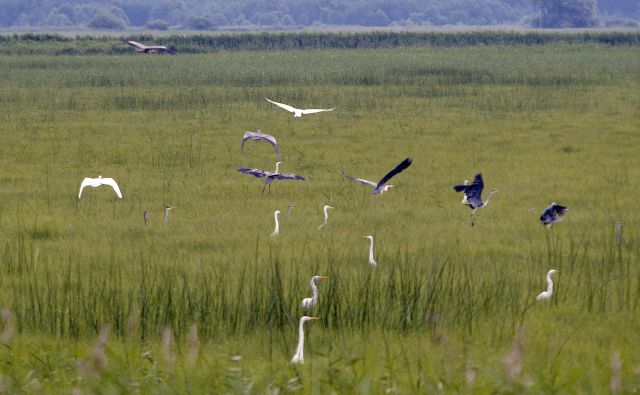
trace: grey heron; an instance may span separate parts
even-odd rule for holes
[[[169,211],[170,211],[176,208],[177,207],[170,206],[166,206],[164,209],[164,224],[167,224],[169,219]]]
[[[550,269],[552,270],[549,270],[546,276],[547,288],[547,290],[540,293],[536,298],[537,301],[548,301],[551,297],[553,293],[553,286],[552,275],[557,272],[559,271],[555,269]]]
[[[302,316],[299,322],[299,338],[297,347],[296,352],[292,358],[291,363],[294,364],[304,364],[304,323],[310,320],[318,320],[320,317]]]
[[[278,210],[277,209],[274,213],[275,227],[273,233],[272,232],[271,236],[274,237],[279,235],[279,219],[280,211]]]
[[[164,53],[168,54],[175,55],[178,53],[176,51],[165,46],[156,45],[150,46],[144,45],[138,42],[130,40],[126,43],[135,48],[136,52],[143,53]]]
[[[148,223],[148,217],[150,213],[151,215],[151,212],[145,210],[143,214],[144,226],[146,227]]]
[[[553,223],[562,221],[562,217],[568,209],[568,207],[560,205],[554,202],[549,205],[549,206],[545,208],[540,217],[541,224],[547,228],[551,227]]]
[[[263,133],[260,129],[253,131],[247,131],[244,135],[242,140],[241,149],[242,152],[244,145],[247,140],[251,139],[255,141],[265,141],[273,146],[280,160],[283,160],[276,140],[273,136]]]
[[[279,173],[279,165],[283,162],[276,162],[276,168],[274,172],[271,172],[259,169],[253,168],[239,168],[238,171],[242,173],[251,175],[258,178],[264,179],[263,193],[265,187],[275,180],[306,180],[307,178],[302,176],[291,173]]]
[[[461,185],[455,185],[453,189],[457,192],[463,191],[464,195],[461,203],[469,206],[472,210],[472,220],[471,225],[474,226],[475,212],[479,208],[487,206],[492,195],[499,190],[492,190],[484,201],[482,200],[481,195],[484,188],[484,185],[481,172],[474,176],[474,180],[469,186],[465,179],[465,183]]]
[[[79,200],[80,199],[84,188],[88,186],[95,188],[97,188],[102,185],[107,185],[112,187],[118,197],[122,199],[122,194],[118,185],[113,178],[103,178],[100,174],[97,178],[84,178],[81,184],[78,196]]]
[[[322,112],[331,111],[336,108],[326,109],[299,109],[286,104],[281,103],[268,99],[270,98],[264,98],[268,101],[294,114],[294,117],[301,117],[304,115]]]
[[[394,187],[394,185],[386,185],[387,182],[393,177],[407,168],[412,164],[412,159],[408,157],[395,167],[395,168],[390,171],[377,183],[367,180],[353,177],[343,172],[342,175],[350,179],[372,187],[374,188],[371,194],[380,195]]]
[[[318,298],[318,289],[316,283],[316,281],[329,278],[325,276],[316,275],[311,278],[310,283],[311,288],[313,293],[313,297],[303,299],[301,306],[303,309],[308,310],[312,308],[317,304]]]
[[[378,266],[377,265],[377,263],[374,257],[374,241],[373,236],[369,235],[362,237],[369,240],[370,241],[369,256],[369,264],[374,267]]]
[[[321,229],[325,226],[327,225],[328,217],[328,210],[330,209],[334,209],[334,207],[327,205],[326,204],[323,208],[324,218],[324,223],[319,226],[318,228]]]

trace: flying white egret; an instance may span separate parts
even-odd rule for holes
[[[362,237],[370,241],[369,258],[369,264],[376,268],[377,264],[377,263],[375,259],[374,258],[374,241],[373,236],[370,235]]]
[[[277,209],[274,213],[275,227],[274,232],[270,235],[273,237],[279,235],[279,220],[278,218],[280,214],[280,211],[278,210]]]
[[[170,206],[166,206],[164,209],[164,224],[167,224],[169,219],[169,211],[170,211],[176,208],[177,207]]]
[[[143,214],[144,225],[146,228],[148,221],[148,217],[150,213],[151,215],[151,212],[145,210]]]
[[[241,151],[243,151],[244,144],[247,140],[252,139],[257,142],[258,141],[265,141],[271,144],[274,148],[280,160],[283,160],[277,143],[275,137],[264,133],[259,129],[253,131],[248,131],[244,134],[241,146]]]
[[[95,188],[97,188],[102,185],[106,185],[111,186],[119,198],[122,198],[122,194],[118,185],[113,178],[103,178],[100,174],[98,178],[84,178],[81,184],[78,196],[80,200],[84,187],[89,186]]]
[[[304,115],[334,110],[336,108],[326,109],[299,109],[286,104],[281,103],[273,101],[268,98],[264,98],[268,101],[294,114],[294,117],[301,117]]]
[[[276,168],[274,172],[271,172],[259,169],[251,168],[239,168],[238,171],[242,173],[251,175],[258,178],[264,179],[264,184],[262,193],[268,184],[270,186],[271,182],[275,180],[306,180],[307,178],[303,176],[298,175],[291,173],[279,173],[279,166],[282,162],[278,161],[280,162],[276,162]]]
[[[547,228],[551,227],[553,223],[562,221],[562,217],[568,209],[568,207],[560,205],[554,202],[547,206],[541,215],[540,218],[541,223]]]
[[[473,184],[469,185],[466,179],[463,185],[455,185],[453,189],[457,192],[463,191],[464,195],[461,203],[469,206],[472,210],[472,220],[471,225],[473,226],[475,222],[475,211],[480,208],[487,206],[492,195],[499,190],[492,190],[485,201],[482,200],[481,196],[484,186],[482,175],[483,174],[479,173],[474,176]]]
[[[342,175],[350,179],[372,187],[374,188],[371,194],[376,194],[380,195],[394,187],[394,185],[385,185],[390,179],[407,168],[412,164],[412,158],[406,158],[399,164],[395,168],[390,171],[377,183],[367,180],[353,177],[343,172]]]
[[[552,270],[549,270],[546,276],[547,288],[547,290],[540,293],[536,298],[537,301],[548,301],[551,297],[553,293],[553,287],[552,274],[553,274],[559,271],[555,269],[550,269]]]
[[[165,53],[175,55],[178,53],[176,51],[166,47],[167,46],[161,46],[157,45],[151,46],[147,46],[132,40],[130,40],[126,43],[135,48],[136,52],[143,53]]]
[[[310,286],[313,292],[313,296],[310,298],[306,298],[302,300],[301,306],[303,309],[308,310],[312,308],[317,304],[318,298],[318,289],[316,283],[317,280],[326,279],[329,277],[316,275],[311,278],[310,282]]]
[[[324,223],[319,226],[318,228],[321,229],[325,226],[327,225],[328,217],[328,210],[330,209],[334,209],[334,207],[327,205],[326,204],[323,208],[324,216]]]
[[[320,317],[302,316],[299,322],[299,338],[297,347],[296,352],[293,357],[291,361],[292,364],[304,364],[304,322],[311,320],[318,320]]]

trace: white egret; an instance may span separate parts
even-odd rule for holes
[[[491,197],[494,193],[498,192],[498,190],[492,190],[489,194],[486,200],[482,200],[481,196],[484,186],[482,175],[480,172],[474,176],[473,184],[469,185],[466,179],[463,185],[455,185],[453,189],[457,192],[463,191],[464,195],[461,203],[469,206],[472,210],[472,220],[471,225],[473,226],[475,222],[475,213],[477,209],[488,205]]]
[[[334,209],[334,207],[327,205],[326,204],[323,208],[324,216],[324,223],[319,226],[318,228],[321,229],[325,226],[327,225],[328,217],[328,210],[330,209]]]
[[[254,131],[248,131],[244,134],[241,146],[241,151],[243,151],[244,144],[247,140],[252,139],[255,141],[265,141],[271,144],[274,148],[280,160],[283,160],[276,140],[273,136],[264,133],[259,129],[258,129]]]
[[[170,206],[166,206],[164,209],[164,224],[167,224],[169,219],[169,211],[170,211],[176,208],[177,207]]]
[[[353,177],[347,174],[341,173],[346,177],[350,179],[361,183],[365,185],[369,185],[375,189],[370,193],[380,195],[394,187],[394,185],[385,185],[389,180],[397,174],[401,172],[412,164],[412,158],[407,158],[404,160],[393,169],[390,171],[377,183],[367,180]]]
[[[373,253],[374,245],[374,241],[373,236],[369,235],[367,236],[365,236],[362,238],[369,239],[370,243],[369,256],[369,264],[376,268],[377,264],[377,263],[375,259],[374,258],[374,251]]]
[[[311,278],[310,282],[310,286],[314,295],[310,298],[304,298],[301,304],[301,307],[306,310],[313,308],[317,304],[318,298],[318,289],[316,283],[317,280],[326,279],[329,277],[316,275]]]
[[[151,215],[151,212],[145,210],[143,214],[144,225],[146,228],[148,221],[148,217],[150,213]]]
[[[320,318],[318,317],[302,316],[299,322],[299,338],[297,347],[296,352],[292,358],[291,363],[294,364],[304,364],[304,322],[311,320],[317,320]]]
[[[294,114],[294,117],[301,117],[304,115],[322,112],[331,111],[336,108],[326,109],[299,109],[286,104],[281,103],[273,101],[267,98],[264,98],[268,101]]]
[[[568,209],[568,207],[560,205],[554,202],[547,206],[541,215],[540,218],[541,223],[547,228],[551,227],[553,223],[562,221],[562,217]]]
[[[175,55],[177,54],[177,52],[165,46],[153,45],[155,46],[147,46],[132,40],[130,40],[126,43],[135,48],[136,52],[143,53],[165,53]]]
[[[274,232],[270,235],[273,237],[279,235],[279,220],[278,218],[280,214],[280,211],[278,210],[277,209],[274,213],[275,227]]]
[[[536,298],[537,301],[548,301],[551,297],[553,293],[553,286],[552,275],[557,272],[559,271],[555,269],[550,269],[552,270],[549,270],[546,276],[547,288],[547,290],[540,293]]]
[[[100,174],[97,178],[84,178],[81,184],[78,196],[79,200],[80,199],[84,188],[88,186],[95,188],[97,188],[102,185],[107,185],[112,187],[118,197],[122,199],[122,194],[118,185],[113,178],[103,178]]]

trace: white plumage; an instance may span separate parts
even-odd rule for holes
[[[317,320],[320,318],[316,317],[302,316],[299,322],[299,339],[297,347],[296,352],[292,358],[291,363],[294,364],[304,364],[304,322],[311,320]]]
[[[540,293],[536,298],[537,301],[548,301],[551,297],[553,293],[553,284],[552,277],[551,277],[554,273],[558,272],[558,270],[552,269],[550,270],[549,270],[546,276],[547,285],[547,290]]]
[[[267,98],[264,98],[268,101],[294,114],[294,117],[301,117],[304,115],[334,110],[336,108],[326,109],[299,109],[286,104],[281,103],[273,101]]]
[[[310,286],[312,289],[313,295],[312,297],[303,299],[302,304],[301,302],[301,307],[306,310],[313,308],[317,304],[318,298],[318,289],[316,283],[317,280],[323,279],[327,279],[329,277],[316,275],[311,278],[310,282]]]
[[[78,196],[80,199],[84,188],[88,186],[95,188],[97,188],[102,185],[107,185],[112,187],[118,197],[122,199],[122,194],[120,189],[116,181],[112,178],[103,178],[100,174],[98,178],[84,178],[81,184]]]

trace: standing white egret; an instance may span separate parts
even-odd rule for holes
[[[312,288],[313,296],[310,298],[304,298],[301,304],[301,307],[306,310],[313,308],[317,304],[318,298],[318,289],[316,283],[317,280],[323,279],[327,279],[329,277],[316,275],[311,278],[310,283],[310,287]]]
[[[148,223],[148,217],[150,213],[151,215],[151,212],[149,211],[144,211],[143,215],[144,225],[146,227]]]
[[[568,209],[568,207],[560,205],[554,202],[547,206],[541,215],[540,218],[541,223],[547,228],[551,227],[553,223],[561,221],[563,216]]]
[[[320,318],[318,317],[302,316],[299,322],[299,338],[297,347],[296,352],[293,357],[291,361],[292,364],[304,364],[304,322],[311,320],[317,320]]]
[[[174,209],[177,207],[167,206],[164,209],[164,224],[167,224],[169,219],[169,211]]]
[[[369,264],[376,268],[377,264],[377,263],[375,259],[374,258],[374,253],[373,251],[374,247],[374,243],[373,236],[369,235],[367,236],[365,236],[362,238],[369,239],[370,243],[369,256]]]
[[[304,115],[334,110],[336,108],[326,109],[299,109],[286,104],[281,103],[273,101],[267,98],[264,98],[268,101],[294,114],[294,117],[301,117]]]
[[[323,227],[327,225],[328,217],[328,210],[330,209],[334,209],[334,207],[327,205],[326,204],[323,208],[324,216],[324,223],[319,226],[318,229],[322,229]]]
[[[540,293],[536,298],[537,301],[548,301],[551,297],[553,293],[553,287],[552,274],[553,274],[559,271],[555,269],[550,269],[552,270],[549,270],[546,276],[547,288],[547,290]]]
[[[118,185],[113,178],[103,178],[100,174],[97,178],[90,178],[88,177],[84,178],[81,184],[78,196],[79,200],[80,199],[84,188],[87,186],[90,186],[94,188],[97,188],[102,185],[107,185],[112,187],[118,197],[122,199],[122,194]]]
[[[394,185],[386,185],[387,182],[393,177],[407,168],[412,164],[412,158],[406,158],[403,161],[390,171],[377,183],[368,180],[356,178],[349,175],[343,172],[343,176],[355,181],[359,182],[365,185],[368,185],[374,188],[371,194],[380,195],[394,187]]]
[[[280,211],[278,210],[277,209],[274,213],[275,227],[274,232],[270,235],[273,237],[279,235],[279,220],[278,218],[280,214]]]
[[[489,194],[486,200],[482,200],[481,196],[484,186],[482,175],[480,172],[474,176],[473,184],[469,185],[466,179],[463,185],[455,185],[453,189],[457,192],[464,191],[464,195],[461,203],[469,206],[472,210],[472,220],[471,225],[473,226],[475,222],[475,213],[477,209],[488,205],[491,197],[494,193],[498,192],[498,190],[492,190]]]

